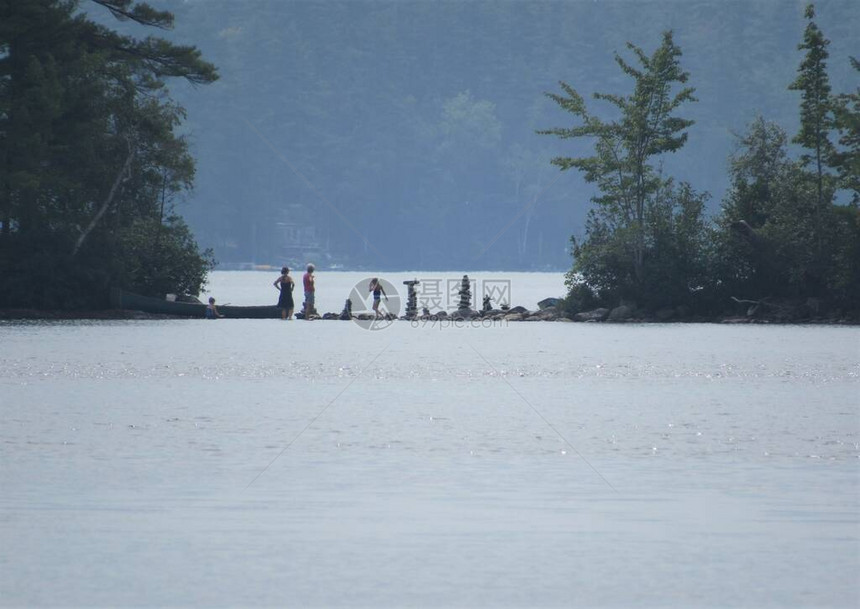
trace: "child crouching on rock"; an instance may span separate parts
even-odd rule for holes
[[[210,297],[208,300],[208,304],[206,308],[205,315],[207,319],[215,319],[224,317],[218,311],[216,307],[214,297]]]

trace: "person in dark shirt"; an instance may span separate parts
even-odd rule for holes
[[[280,292],[278,306],[281,310],[282,320],[292,319],[294,307],[294,302],[292,293],[294,288],[294,282],[292,278],[289,274],[290,269],[284,266],[281,270],[281,275],[277,278],[273,284]]]
[[[207,319],[215,319],[224,317],[218,311],[216,306],[214,297],[210,297],[208,300],[208,304],[205,311],[205,315]]]

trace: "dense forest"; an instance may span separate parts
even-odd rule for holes
[[[203,246],[212,247],[219,262],[300,263],[311,260],[380,269],[568,269],[570,234],[583,236],[593,188],[574,172],[559,173],[549,164],[552,157],[575,154],[570,144],[535,135],[536,130],[557,126],[564,117],[546,96],[564,80],[583,92],[623,93],[628,83],[613,61],[628,41],[649,50],[657,47],[662,31],[673,30],[698,101],[685,109],[684,116],[695,121],[683,152],[665,156],[666,170],[708,195],[707,212],[716,213],[729,185],[729,158],[746,126],[760,114],[793,134],[798,125],[798,93],[787,90],[802,56],[796,48],[805,26],[802,0],[712,1],[444,1],[440,2],[189,0],[165,3],[177,16],[172,40],[197,45],[218,67],[222,78],[210,87],[173,86],[175,98],[188,109],[187,133],[198,164],[197,186],[180,209]],[[816,20],[831,40],[829,69],[834,91],[849,91],[857,83],[849,62],[860,26],[860,12],[851,0],[820,1]]]
[[[166,93],[165,82],[176,77],[201,86],[217,80],[217,70],[192,46],[174,44],[155,36],[131,37],[90,21],[77,11],[78,2],[53,0],[1,0],[0,5],[0,235],[0,307],[66,308],[105,307],[110,287],[130,287],[146,293],[198,292],[212,264],[211,253],[201,252],[184,220],[172,211],[172,198],[192,186],[195,168],[186,140],[176,130],[186,114]],[[166,30],[172,26],[173,15],[130,0],[88,0],[113,17],[138,24],[142,29]]]

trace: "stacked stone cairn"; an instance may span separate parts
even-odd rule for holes
[[[458,308],[461,311],[469,310],[471,307],[471,287],[468,275],[464,275],[461,283],[461,287],[458,293],[460,297]]]
[[[415,286],[421,284],[417,279],[403,282],[407,287],[407,300],[404,318],[410,320],[415,319],[417,315],[417,296]]]
[[[346,299],[344,307],[339,317],[340,320],[352,320],[352,303],[351,299]]]

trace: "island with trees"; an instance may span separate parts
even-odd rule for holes
[[[858,320],[860,305],[860,89],[831,91],[828,62],[848,62],[856,76],[860,66],[856,57],[829,57],[828,40],[817,25],[814,6],[805,8],[806,27],[799,44],[797,77],[783,86],[798,98],[800,127],[794,135],[762,115],[748,124],[729,163],[729,187],[716,214],[708,215],[709,193],[671,175],[664,160],[685,155],[688,136],[697,126],[684,112],[698,101],[694,75],[685,70],[675,32],[666,31],[652,52],[631,42],[614,57],[630,90],[594,93],[591,103],[566,81],[547,95],[572,123],[548,129],[523,121],[534,140],[559,139],[579,154],[543,160],[561,171],[576,169],[595,190],[582,233],[569,241],[574,264],[566,276],[567,295],[555,306],[560,317],[584,320],[719,320],[729,318],[776,320]],[[212,250],[202,248],[173,202],[195,182],[195,161],[183,127],[187,113],[167,89],[171,80],[205,86],[219,79],[219,72],[197,49],[160,36],[129,35],[127,25],[169,33],[175,15],[135,0],[1,0],[0,13],[0,309],[47,311],[104,310],[112,287],[159,298],[168,293],[198,295],[215,263]],[[452,203],[457,185],[494,164],[488,157],[501,136],[493,105],[465,91],[444,101],[445,121],[437,130],[436,160],[463,153],[478,164],[441,176],[414,196],[403,186],[403,203],[389,213],[407,236],[417,227],[439,236],[449,228],[465,243],[481,214],[472,207]],[[522,159],[534,163],[534,150],[512,149],[502,163],[516,184],[516,205],[528,190],[546,189],[546,181],[525,188]],[[364,158],[350,157],[352,175],[373,177],[370,158],[420,165],[425,161],[392,149]],[[413,207],[422,192],[450,198],[449,205]],[[516,256],[528,258],[528,226],[533,208],[529,207]],[[112,29],[81,8],[100,10],[119,26]],[[499,20],[520,7],[488,7]],[[306,91],[309,104],[320,110],[320,91]],[[176,7],[181,14],[203,9],[195,3]],[[483,195],[471,185],[466,198],[480,201]],[[490,246],[477,242],[469,247],[482,253]],[[221,32],[226,40],[237,33],[228,27]],[[431,262],[422,254],[406,263]],[[332,158],[338,159],[338,146],[330,146]]]
[[[634,84],[629,94],[594,93],[595,100],[615,106],[618,118],[607,122],[590,113],[581,94],[562,81],[562,93],[547,93],[558,106],[575,117],[576,125],[545,130],[541,134],[593,141],[593,155],[555,158],[552,162],[563,170],[575,168],[599,188],[587,221],[585,239],[572,239],[573,266],[565,278],[569,292],[562,305],[570,316],[597,309],[606,312],[589,318],[720,319],[743,310],[745,317],[784,321],[808,319],[859,319],[860,300],[860,90],[833,95],[827,75],[828,41],[816,24],[813,4],[804,11],[808,22],[799,50],[804,52],[795,81],[786,85],[800,94],[800,131],[791,139],[805,151],[798,159],[788,158],[788,134],[778,125],[759,116],[740,138],[731,162],[731,187],[716,218],[709,222],[703,212],[708,195],[665,174],[659,158],[668,153],[680,154],[694,121],[680,117],[683,106],[696,101],[681,62],[681,51],[668,31],[652,55],[629,43],[635,64],[618,54],[615,61]],[[860,71],[857,58],[849,58],[854,70]]]

